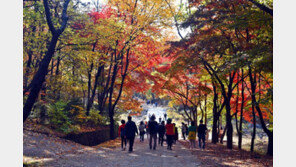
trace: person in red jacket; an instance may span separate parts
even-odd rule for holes
[[[173,124],[171,122],[173,121],[170,119],[171,118],[167,119],[167,124],[165,125],[167,140],[167,145],[168,145],[167,149],[172,150],[172,146],[175,133],[175,128]]]
[[[120,125],[118,130],[118,134],[121,138],[121,144],[122,150],[125,150],[126,148],[126,142],[127,144],[125,132],[124,130],[125,126],[125,120],[121,120],[122,125]],[[124,148],[123,146],[124,144]]]

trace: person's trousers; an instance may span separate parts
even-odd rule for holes
[[[190,147],[192,148],[196,148],[196,144],[195,141],[196,143],[195,139],[190,139]]]
[[[154,134],[150,134],[150,138],[149,143],[150,149],[152,149],[152,138],[154,143],[153,145],[153,149],[156,149],[156,146],[157,142],[156,144],[157,140],[157,134],[156,133]]]
[[[183,139],[186,140],[186,132],[182,132]]]
[[[199,148],[205,148],[205,134],[199,134],[198,136],[199,140],[198,138],[199,142]],[[203,146],[202,144],[203,142]],[[201,145],[202,145],[202,146],[201,147]]]
[[[162,146],[163,146],[164,136],[164,134],[159,134],[159,138],[158,143],[159,144]]]
[[[126,148],[126,144],[127,142],[125,137],[121,137],[121,146],[123,149],[123,144]]]
[[[144,137],[145,133],[144,132],[140,132],[140,141],[144,141]]]
[[[171,148],[172,147],[174,135],[167,135],[167,143],[169,148]]]
[[[129,151],[133,151],[133,146],[135,137],[130,137],[129,139],[128,137],[129,145]]]

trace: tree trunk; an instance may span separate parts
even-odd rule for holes
[[[97,73],[96,73],[94,86],[92,91],[91,96],[88,100],[86,112],[87,117],[88,116],[91,108],[92,107],[95,95],[98,83],[99,76],[101,75],[102,68],[105,66],[99,66],[97,70]]]
[[[242,68],[242,82],[241,80],[242,84],[242,88],[241,93],[242,99],[241,103],[240,118],[239,129],[238,144],[238,148],[241,149],[242,147],[241,148],[242,144],[242,132],[243,134],[242,130],[243,116],[244,100],[244,82],[243,77],[244,79],[244,72]]]
[[[31,82],[31,86],[30,93],[26,102],[24,105],[23,112],[23,123],[27,119],[31,112],[33,106],[35,102],[38,97],[41,87],[44,81],[48,71],[48,67],[53,55],[54,54],[56,45],[59,37],[65,29],[67,24],[68,19],[67,14],[67,10],[70,0],[66,0],[63,5],[62,18],[62,22],[60,27],[57,31],[52,23],[50,10],[48,4],[48,0],[44,0],[43,2],[45,10],[45,12],[47,23],[52,34],[52,38],[45,56],[44,57],[41,61],[37,72],[34,76],[32,81]]]
[[[227,147],[228,149],[232,149],[233,143],[233,128],[231,120],[232,120],[231,114],[230,113],[231,111],[230,102],[228,98],[226,101],[226,118],[227,134]]]
[[[254,103],[255,107],[255,108],[257,111],[258,112],[261,125],[265,133],[267,134],[268,138],[268,146],[267,155],[273,156],[273,131],[272,131],[267,128],[263,118],[262,112],[257,101],[256,100],[255,92],[256,90],[256,82],[252,76],[252,70],[250,64],[249,66],[249,76],[251,84],[251,88],[252,92],[251,95],[252,99],[252,103]]]
[[[225,126],[225,127],[222,134],[220,141],[221,144],[223,144],[223,140],[227,130],[227,126]]]
[[[214,91],[213,106],[214,104],[213,109],[213,118],[212,133],[212,143],[216,144],[218,141],[218,137],[219,127],[217,127],[218,121],[219,119],[217,111],[217,103],[218,95],[216,91],[216,87],[213,81],[212,83]]]
[[[253,122],[253,129],[251,141],[250,151],[253,152],[254,150],[254,144],[256,136],[256,118],[254,105],[252,102],[252,108]]]
[[[31,83],[32,85],[30,91],[30,93],[26,102],[24,105],[23,112],[23,123],[27,119],[31,112],[31,110],[35,102],[38,97],[39,93],[48,71],[48,67],[55,50],[56,44],[58,40],[59,35],[53,35],[47,52],[46,54],[40,63],[39,69],[38,70],[33,79]]]

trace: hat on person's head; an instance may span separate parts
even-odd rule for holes
[[[171,123],[172,121],[171,117],[170,119],[169,117],[167,120],[167,123]]]

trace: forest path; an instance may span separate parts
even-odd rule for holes
[[[200,163],[196,157],[191,152],[178,142],[173,146],[173,150],[167,150],[165,143],[163,147],[157,146],[156,150],[150,150],[148,146],[148,141],[145,134],[145,141],[140,143],[138,135],[135,141],[134,148],[134,152],[130,153],[126,151],[121,151],[119,144],[119,140],[116,140],[116,147],[114,146],[109,147],[99,146],[90,147],[77,144],[73,142],[62,139],[28,131],[24,131],[24,162],[37,162],[38,166],[71,167],[82,167],[80,166],[91,167],[103,166],[110,167],[175,167],[193,167],[200,166]]]

